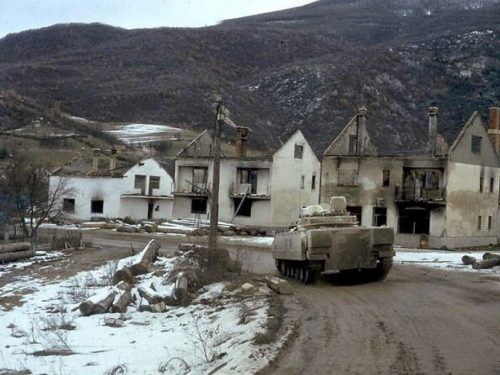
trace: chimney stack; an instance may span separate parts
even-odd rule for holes
[[[500,108],[498,107],[490,107],[489,127],[488,134],[490,138],[492,144],[497,155],[498,155],[500,147],[500,132],[499,128]]]
[[[357,122],[356,147],[356,155],[360,155],[364,154],[365,149],[364,151],[363,135],[366,131],[366,119],[367,109],[364,105],[359,108],[358,107]]]
[[[430,107],[429,110],[428,114],[429,118],[429,132],[428,137],[429,135],[428,144],[428,152],[431,156],[435,156],[437,152],[436,148],[437,142],[437,131],[438,111],[438,107]]]
[[[239,126],[236,128],[237,134],[237,135],[235,143],[236,157],[238,158],[242,158],[246,156],[246,143],[248,140],[246,137],[248,133],[248,128]]]
[[[98,173],[98,165],[100,153],[100,149],[93,149],[92,169],[92,172],[96,173],[97,171]]]
[[[110,160],[110,171],[113,172],[116,167],[116,154],[117,152],[115,148],[111,149]]]

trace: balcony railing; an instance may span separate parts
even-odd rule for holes
[[[211,185],[207,183],[201,184],[194,184],[188,181],[183,181],[185,182],[175,184],[173,194],[176,195],[190,195],[188,196],[195,195],[208,196],[208,193],[211,189]]]
[[[247,199],[270,199],[270,185],[263,188],[261,187],[258,189],[254,188],[253,190],[251,184],[234,184],[234,183],[230,185],[229,194],[232,197],[242,197],[246,195]]]
[[[396,201],[411,202],[424,202],[441,203],[445,203],[445,188],[441,188],[427,189],[411,185],[409,186],[396,186],[395,195]]]

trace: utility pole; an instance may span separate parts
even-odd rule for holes
[[[220,145],[221,127],[223,112],[222,100],[219,96],[216,100],[216,117],[213,156],[213,178],[211,199],[210,218],[210,223],[209,242],[208,244],[209,250],[216,250],[217,248],[218,222],[219,204],[219,194],[220,172]]]

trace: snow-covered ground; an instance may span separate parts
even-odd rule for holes
[[[114,289],[109,284],[110,271],[116,264],[109,263],[94,271],[81,273],[64,281],[44,283],[35,278],[25,277],[0,289],[0,300],[21,294],[24,305],[0,312],[0,371],[29,369],[33,374],[104,374],[114,368],[123,367],[127,371],[114,374],[188,374],[207,373],[220,366],[219,374],[248,374],[253,373],[267,364],[282,343],[267,345],[254,345],[255,336],[263,332],[268,318],[268,297],[272,292],[263,285],[256,285],[255,292],[247,293],[238,288],[227,289],[228,284],[218,283],[204,288],[188,307],[168,307],[168,311],[163,313],[139,312],[136,306],[130,306],[125,314],[114,314],[82,316],[78,309],[79,303],[91,296],[107,295]],[[166,277],[155,276],[151,272],[140,280],[141,285],[154,288],[158,293],[167,295],[172,292],[174,286],[165,283]],[[155,264],[168,273],[177,259],[160,258]],[[104,318],[122,319],[125,324],[121,327],[104,326]],[[58,355],[42,356],[37,353],[54,349]]]
[[[124,142],[130,144],[145,144],[158,141],[167,140],[175,140],[179,138],[180,129],[165,125],[143,124],[127,124],[115,128],[115,129],[106,131],[115,136]]]
[[[0,371],[29,369],[35,374],[104,374],[121,366],[124,370],[119,374],[195,374],[208,373],[219,367],[217,374],[250,374],[265,366],[273,358],[284,341],[284,337],[273,345],[255,345],[254,339],[264,328],[268,318],[268,297],[271,292],[263,285],[256,285],[255,293],[245,294],[239,287],[227,288],[228,284],[218,283],[204,288],[196,297],[193,303],[186,307],[169,307],[166,313],[138,312],[139,298],[123,315],[111,314],[83,317],[78,309],[79,303],[93,295],[107,295],[113,289],[108,282],[116,263],[110,262],[101,268],[88,272],[82,272],[64,281],[54,280],[43,281],[33,276],[26,276],[0,289],[0,300],[22,298],[22,307],[15,303],[0,312]],[[462,255],[472,255],[480,260],[483,252],[443,251],[397,248],[395,262],[407,266],[416,265],[453,271],[472,272],[500,278],[500,269],[475,270],[461,263]],[[174,287],[165,281],[167,276],[150,273],[142,277],[140,283],[164,295],[170,295]],[[65,256],[62,252],[38,253],[37,258],[0,266],[0,275],[43,261]],[[250,245],[254,243],[269,249],[272,242],[272,237],[235,237],[224,238],[230,243]],[[160,258],[157,265],[168,274],[179,258]],[[115,328],[104,325],[104,318],[123,319],[124,326]],[[38,356],[34,354],[51,349],[67,355]],[[175,223],[180,227],[189,228],[185,223]]]

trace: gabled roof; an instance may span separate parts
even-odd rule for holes
[[[212,149],[213,139],[210,133],[206,130],[205,130],[196,137],[185,147],[177,153],[176,157],[212,157]]]
[[[472,115],[469,118],[465,125],[461,130],[455,139],[452,145],[449,149],[450,153],[454,151],[464,136],[467,130],[474,124],[474,119],[475,121],[476,117],[480,116],[478,111],[474,111]]]
[[[305,144],[309,149],[312,155],[319,161],[316,156],[316,155],[307,140],[303,134],[300,130],[298,130],[290,136],[287,141],[283,143],[279,149],[273,154],[273,157],[279,153],[285,147],[296,138],[299,137],[305,142]]]

